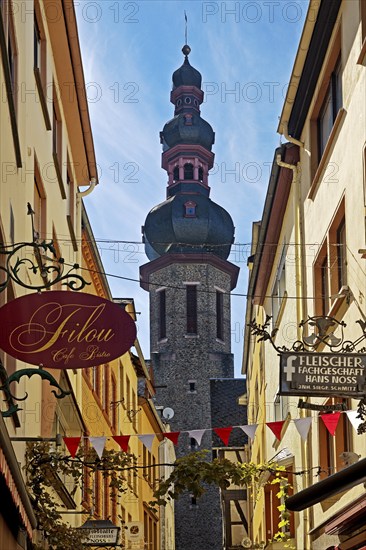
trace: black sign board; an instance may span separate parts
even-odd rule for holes
[[[332,396],[361,397],[366,394],[366,384],[365,380],[366,370],[366,355],[360,354],[294,353],[288,353],[280,354],[280,395],[319,396]]]

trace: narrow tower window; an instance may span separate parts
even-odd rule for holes
[[[167,338],[166,337],[166,291],[165,289],[158,291],[159,309],[159,339]]]
[[[178,181],[179,179],[179,168],[180,167],[176,166],[173,171],[173,179],[174,181]]]
[[[190,163],[186,163],[184,166],[184,179],[187,180],[193,180],[193,165]]]
[[[216,335],[218,339],[222,340],[224,339],[223,322],[223,312],[224,314],[223,305],[223,293],[220,291],[216,291]]]
[[[203,179],[203,168],[201,167],[199,167],[198,173],[198,177],[199,181],[201,181],[202,183]]]
[[[187,334],[197,334],[197,285],[187,285],[186,295],[187,297]]]

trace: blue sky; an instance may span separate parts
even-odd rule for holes
[[[245,294],[247,290],[247,258],[250,248],[252,222],[260,219],[275,148],[280,144],[280,137],[276,131],[308,5],[308,0],[289,1],[281,0],[222,2],[160,0],[122,1],[103,0],[75,2],[79,33],[100,182],[95,191],[84,200],[106,272],[117,276],[109,278],[113,296],[134,298],[138,315],[138,335],[145,357],[149,357],[149,317],[148,294],[140,288],[138,283],[121,278],[139,279],[139,266],[148,261],[141,240],[141,228],[150,209],[165,199],[167,176],[161,165],[161,147],[158,134],[173,115],[173,105],[169,102],[172,72],[184,62],[181,49],[184,44],[184,11],[188,18],[188,43],[191,48],[190,63],[201,72],[205,96],[200,115],[213,126],[216,136],[214,148],[215,162],[209,181],[212,199],[230,212],[236,228],[235,241],[229,260],[241,267],[236,293]],[[232,350],[235,355],[235,374],[240,376],[246,297],[232,296]]]

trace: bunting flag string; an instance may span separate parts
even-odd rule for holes
[[[96,452],[99,458],[100,459],[101,459],[103,454],[106,443],[106,437],[104,436],[94,437],[90,436],[89,439],[90,444],[92,445]]]
[[[216,434],[227,447],[229,441],[230,435],[232,431],[233,427],[228,427],[224,428],[214,428],[213,430]]]
[[[114,441],[116,441],[123,451],[127,453],[128,451],[128,446],[130,438],[130,435],[122,435],[118,436],[113,436]]]
[[[173,442],[174,445],[177,445],[179,436],[181,432],[177,431],[179,432],[168,432],[164,433],[164,437],[168,439]]]
[[[306,441],[312,422],[312,417],[303,417],[305,418],[295,419],[294,422],[296,427],[303,441]]]
[[[266,423],[267,425],[271,430],[275,436],[280,442],[281,438],[281,433],[285,422],[283,419],[282,421],[278,421],[270,422]]]
[[[153,442],[156,435],[161,435],[177,446],[180,434],[187,434],[196,441],[200,447],[203,436],[206,432],[214,432],[227,447],[233,428],[240,428],[253,442],[258,425],[266,425],[279,441],[282,439],[285,420],[271,422],[215,428],[200,429],[160,433],[142,434],[107,436],[95,436],[63,437],[64,443],[72,458],[75,458],[81,439],[88,439],[101,460],[107,439],[113,439],[120,447],[124,452],[128,452],[129,441],[131,437],[137,436],[144,446],[151,452]],[[335,435],[341,414],[346,414],[348,419],[356,431],[362,420],[358,418],[358,411],[351,411],[337,411],[330,413],[318,414],[326,428],[333,437]],[[311,416],[290,420],[295,426],[302,440],[306,441],[313,421],[316,417]]]
[[[81,440],[81,436],[77,437],[63,437],[64,442],[72,458],[74,458],[78,449]]]
[[[331,414],[321,414],[320,416],[324,423],[324,424],[329,432],[332,436],[335,436],[335,432],[338,424],[341,413],[341,412],[337,411],[339,412],[334,412]]]

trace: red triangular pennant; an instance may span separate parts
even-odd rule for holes
[[[173,442],[174,445],[177,445],[180,432],[168,432],[163,434],[165,438],[166,438]]]
[[[80,443],[81,437],[82,436],[78,437],[63,437],[63,440],[72,458],[76,457],[75,456]]]
[[[118,444],[124,452],[128,452],[128,445],[130,437],[130,435],[120,435],[118,436],[113,436],[113,438]]]
[[[271,430],[275,436],[280,442],[281,439],[281,434],[283,426],[285,422],[283,419],[282,421],[268,422],[266,424]]]
[[[331,435],[334,436],[338,423],[341,413],[340,411],[326,414],[322,414],[320,415],[326,427]]]
[[[222,428],[214,428],[213,430],[227,447],[229,440],[231,432],[233,428],[231,425],[230,427]]]

